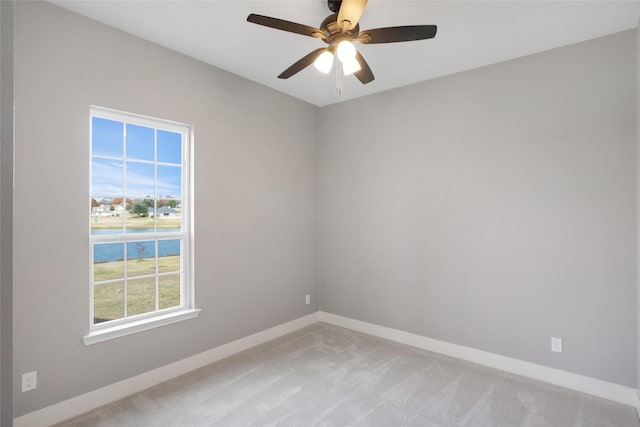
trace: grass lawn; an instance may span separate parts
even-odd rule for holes
[[[125,217],[126,223],[126,227],[130,229],[142,229],[153,228],[157,221],[157,229],[176,228],[181,228],[181,217],[171,216],[158,216],[157,218],[149,217],[140,217],[136,215],[127,214]],[[123,225],[123,217],[91,217],[90,220],[92,229],[122,229]]]
[[[94,282],[119,279],[124,278],[124,265],[125,261],[113,261],[115,262],[94,263]],[[155,272],[155,258],[144,258],[140,259],[131,259],[127,260],[127,274],[128,278],[156,273]],[[164,256],[158,257],[158,273],[176,272],[180,271],[180,255],[173,256]]]
[[[155,278],[149,278],[135,279],[136,276],[155,274],[155,259],[150,257],[145,259],[135,259],[127,261],[127,317],[148,312],[155,310],[156,301],[155,288]],[[117,282],[99,285],[94,285],[94,323],[118,319],[124,317],[124,280]],[[158,288],[158,308],[163,309],[178,306],[180,302],[180,256],[158,257],[158,269],[160,273],[169,272],[177,273],[159,277]],[[94,264],[94,281],[122,279],[124,274],[124,261],[114,261],[116,262],[100,263]]]

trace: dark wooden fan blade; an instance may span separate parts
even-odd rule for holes
[[[276,29],[312,37],[325,38],[326,34],[322,30],[312,27],[276,18],[255,14],[251,14],[247,17],[247,21],[253,23]]]
[[[329,50],[326,48],[320,48],[313,51],[299,60],[284,71],[277,77],[281,79],[286,79],[294,75],[305,68],[313,63],[323,52]]]
[[[366,44],[391,43],[427,39],[435,37],[437,30],[437,25],[416,25],[414,26],[404,26],[380,28],[362,31],[358,37],[358,40]]]
[[[367,0],[342,0],[342,2],[338,14],[338,18],[337,22],[339,27],[344,31],[353,29],[358,23],[367,3]]]
[[[356,51],[356,58],[362,68],[358,71],[354,72],[354,74],[362,84],[366,84],[374,80],[374,76],[368,64],[362,56],[359,51]]]

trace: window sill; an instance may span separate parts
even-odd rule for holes
[[[198,316],[201,310],[199,309],[188,309],[180,311],[141,320],[125,324],[97,330],[91,332],[87,335],[83,337],[84,344],[87,346],[124,336],[182,321],[194,318]]]

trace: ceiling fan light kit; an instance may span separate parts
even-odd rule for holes
[[[342,40],[337,46],[337,55],[340,61],[344,62],[350,59],[355,59],[356,49],[352,42],[346,40]]]
[[[337,56],[345,76],[350,75],[357,71],[361,70],[361,66],[356,57],[357,50],[349,40],[343,40],[338,44],[335,55],[330,50],[326,50],[319,55],[314,62],[314,66],[322,73],[327,74],[330,72],[334,62],[334,55]]]
[[[287,79],[312,64],[322,73],[328,74],[333,66],[335,56],[339,57],[336,66],[337,88],[339,94],[341,91],[341,81],[339,69],[343,70],[345,76],[353,74],[362,84],[366,84],[374,80],[374,75],[367,63],[352,43],[356,41],[365,44],[393,43],[398,42],[428,39],[435,37],[438,27],[434,25],[419,25],[388,27],[362,31],[359,30],[359,22],[368,0],[328,0],[328,7],[334,13],[323,20],[319,29],[293,22],[256,14],[251,14],[247,17],[247,21],[253,23],[310,37],[318,38],[327,43],[328,47],[316,49],[299,60],[280,74],[278,78]]]
[[[314,65],[321,73],[327,74],[330,72],[333,65],[334,60],[334,56],[330,51],[325,51],[318,56],[318,58],[314,61]]]

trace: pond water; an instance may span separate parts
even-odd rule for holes
[[[138,241],[131,241],[126,243],[122,242],[104,243],[97,243],[93,245],[94,255],[94,263],[99,263],[125,260],[125,246],[126,250],[127,259],[151,258],[155,256],[156,250],[155,240],[142,240]],[[181,249],[181,239],[163,239],[158,240],[157,251],[159,257],[180,255]],[[114,234],[114,230],[107,230],[92,230],[92,235],[103,235]],[[133,234],[154,232],[153,229],[137,229],[128,231]],[[181,231],[178,229],[164,229],[161,231]]]

